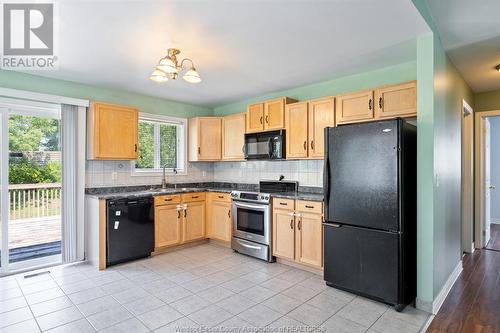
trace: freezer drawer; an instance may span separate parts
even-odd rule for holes
[[[331,286],[335,287],[380,300],[392,304],[398,304],[399,272],[399,254],[400,234],[363,228],[344,226],[333,227],[332,224],[324,223],[324,280]]]

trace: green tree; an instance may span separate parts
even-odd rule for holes
[[[9,117],[9,150],[13,152],[32,151],[60,151],[60,142],[59,130],[60,124],[59,120],[47,118],[29,116],[13,115]]]
[[[48,183],[61,183],[61,163],[56,161],[51,161],[44,165],[39,165],[32,163],[27,157],[22,157],[16,161],[9,163],[9,184],[25,184]]]
[[[138,158],[136,162],[136,168],[154,168],[154,123],[145,122],[141,121],[138,128],[139,150]]]

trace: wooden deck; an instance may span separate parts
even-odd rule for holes
[[[52,216],[50,217],[46,217],[26,219],[9,220],[9,249],[13,249],[17,248],[49,243],[56,242],[61,240],[61,216]]]

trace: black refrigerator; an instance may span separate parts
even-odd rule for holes
[[[417,134],[416,127],[403,119],[395,119],[345,125],[325,129],[324,203],[324,279],[329,286],[348,291],[393,305],[399,312],[416,297],[416,142]]]

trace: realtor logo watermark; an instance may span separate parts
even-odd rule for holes
[[[3,56],[1,62],[1,69],[26,70],[53,70],[58,68],[58,58],[55,54],[54,21],[54,3],[3,3]]]

